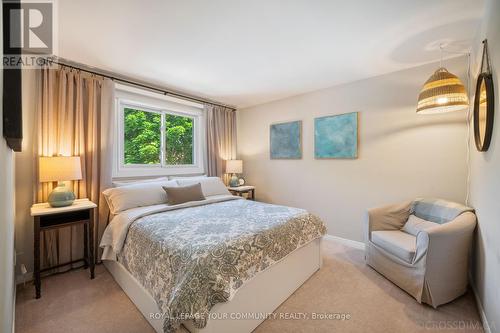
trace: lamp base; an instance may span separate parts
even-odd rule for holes
[[[75,199],[75,194],[64,185],[66,184],[59,182],[57,187],[50,193],[48,198],[48,202],[51,207],[64,207],[72,205]]]
[[[233,174],[229,182],[230,187],[238,187],[239,185],[239,181],[237,176],[235,175],[237,174]]]

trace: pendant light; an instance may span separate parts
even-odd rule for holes
[[[432,114],[441,113],[464,110],[469,105],[469,101],[466,89],[463,84],[457,76],[451,73],[445,68],[440,66],[425,83],[421,90],[418,100],[417,109],[417,113],[422,114]],[[441,50],[441,58],[440,65],[442,62],[442,46],[440,46]]]

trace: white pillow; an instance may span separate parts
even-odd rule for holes
[[[167,195],[161,186],[172,187],[177,186],[177,182],[164,180],[165,181],[150,182],[112,188],[102,191],[112,214],[117,214],[125,210],[138,207],[154,205],[165,203],[167,203]]]
[[[162,181],[166,181],[169,179],[166,177],[158,177],[160,178],[147,179],[133,180],[115,181],[111,184],[113,184],[113,187],[119,187],[133,185],[141,183],[146,183]]]
[[[439,226],[440,224],[422,219],[412,214],[409,217],[402,229],[405,232],[412,235],[417,236],[418,232],[425,230],[426,230],[435,226]]]
[[[225,185],[220,178],[216,177],[201,177],[203,178],[191,179],[180,179],[176,180],[179,186],[183,186],[192,185],[197,183],[201,184],[203,195],[206,197],[216,195],[230,195],[230,194]]]

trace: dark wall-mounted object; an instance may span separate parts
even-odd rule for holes
[[[483,152],[488,150],[491,140],[493,130],[494,114],[494,85],[489,62],[489,57],[487,47],[487,40],[483,40],[483,53],[481,67],[481,72],[478,77],[475,94],[474,105],[474,137],[477,150]],[[483,67],[485,58],[486,60],[486,70],[483,72]]]
[[[3,75],[2,107],[3,113],[3,134],[9,147],[15,151],[21,151],[22,145],[22,89],[21,68],[19,66],[12,68],[3,68]],[[3,18],[3,57],[15,55],[19,56],[22,52],[20,48],[12,48],[10,44],[11,39],[20,40],[21,32],[21,28],[20,21],[18,28],[14,24],[10,22],[10,9],[21,9],[20,1],[16,1],[2,2],[3,8],[2,14]]]
[[[478,78],[476,88],[474,104],[474,133],[477,150],[483,152],[488,150],[491,140],[493,130],[494,112],[494,89],[492,75],[487,73],[481,73]]]
[[[3,135],[5,138],[8,146],[16,152],[20,152],[22,148],[22,139],[23,135],[22,130],[22,99],[21,84],[22,82],[20,69],[3,69]]]

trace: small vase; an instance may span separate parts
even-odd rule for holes
[[[233,174],[229,182],[230,187],[238,187],[239,185],[239,181],[237,176],[235,175],[237,174]]]
[[[75,194],[65,186],[65,184],[61,182],[59,182],[57,187],[53,189],[53,191],[49,194],[48,201],[49,205],[52,207],[63,207],[72,205],[75,199]]]

